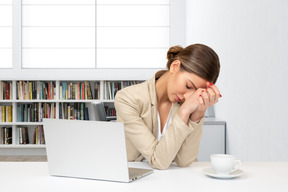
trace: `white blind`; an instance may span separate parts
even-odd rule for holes
[[[0,68],[12,68],[12,0],[0,0]]]
[[[166,53],[169,46],[169,0],[98,0],[97,4],[97,68],[161,68],[165,67],[166,59]]]
[[[95,4],[95,0],[22,0],[22,68],[95,68]]]
[[[72,0],[22,0],[22,67],[25,68],[161,68],[165,67],[166,59],[166,53],[169,46],[169,0]]]

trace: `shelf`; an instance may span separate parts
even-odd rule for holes
[[[67,102],[81,102],[85,103],[94,102],[114,102],[114,100],[104,100],[96,99],[86,100],[88,99],[84,100],[60,100],[54,99],[56,100],[0,100],[0,103],[7,103],[5,104],[10,103],[55,103],[64,102],[62,103]]]
[[[106,119],[109,120],[116,120],[118,118],[115,116],[107,116]]]
[[[43,122],[14,122],[13,125],[43,125]]]
[[[0,122],[0,126],[11,126],[15,124],[16,123],[10,122]]]
[[[67,102],[72,103],[72,102],[79,103],[86,103],[95,102],[99,101],[97,102],[102,102],[102,101],[98,99],[99,100],[94,99],[96,100],[57,100],[57,102],[62,102],[60,103],[64,102],[63,103]]]
[[[58,100],[13,100],[13,102],[18,103],[41,103],[39,102],[48,103],[54,103]]]
[[[102,102],[102,100],[96,99],[86,100],[88,99],[84,100],[63,100],[55,99],[53,100],[0,100],[0,103],[37,103],[41,102],[46,103],[51,103],[68,102],[92,102],[97,101]],[[113,102],[113,100],[107,100],[107,102],[110,101],[108,102]]]
[[[13,100],[0,100],[0,103],[13,103],[15,101]]]
[[[98,80],[88,80],[87,86],[83,87],[83,82],[85,86],[87,81],[83,80],[36,80],[34,81],[47,82],[53,82],[52,91],[49,87],[51,97],[47,96],[44,98],[52,98],[47,100],[41,99],[45,97],[35,97],[35,92],[33,97],[25,97],[31,93],[31,91],[26,90],[31,90],[31,86],[27,89],[26,84],[23,90],[23,82],[28,80],[14,79],[7,81],[11,83],[10,96],[11,100],[0,100],[0,106],[12,106],[12,118],[13,122],[0,122],[0,127],[12,128],[12,143],[14,144],[6,145],[0,144],[0,149],[6,150],[5,154],[11,154],[15,155],[23,153],[24,154],[31,154],[35,155],[40,154],[45,154],[45,144],[27,144],[25,145],[19,144],[19,128],[27,127],[29,140],[31,142],[34,137],[35,128],[39,126],[43,126],[43,122],[18,122],[19,114],[29,116],[25,111],[30,107],[30,117],[33,112],[39,116],[38,112],[50,115],[56,119],[60,119],[61,115],[65,114],[65,118],[70,109],[70,116],[74,114],[72,109],[79,110],[75,103],[80,103],[80,109],[84,105],[84,114],[88,112],[89,119],[93,119],[94,112],[93,106],[89,103],[104,103],[105,110],[107,110],[109,115],[116,114],[115,112],[111,113],[110,112],[115,109],[114,104],[114,99],[106,99],[105,94],[115,94],[116,91],[122,89],[127,81],[126,79],[116,81]],[[110,87],[105,87],[105,82],[111,83],[112,86],[114,82],[119,82],[117,89]],[[81,81],[82,86],[79,98],[79,90],[76,87],[76,83]],[[107,116],[106,120],[115,120],[117,116]],[[32,82],[32,93],[33,93],[33,81],[34,80],[28,82]],[[71,97],[66,97],[66,90],[68,94]],[[24,98],[37,98],[35,99],[22,99]],[[73,92],[73,83],[74,85],[75,94]],[[19,82],[22,82],[22,91],[21,87]],[[50,108],[53,106],[52,110],[45,110]],[[34,87],[38,84],[34,82]],[[77,95],[78,97],[74,97],[71,95]],[[67,105],[68,103],[67,109],[63,107]],[[85,93],[85,97],[83,97],[83,92]],[[33,108],[34,104],[38,106]],[[0,139],[2,135],[0,130]],[[78,99],[80,98],[87,98],[85,99]],[[76,99],[71,99],[72,98],[78,98]],[[82,115],[80,110],[80,115]],[[90,99],[95,98],[97,99]]]
[[[108,103],[114,103],[114,100],[101,100],[101,102]]]
[[[16,149],[14,148],[21,149],[32,149],[39,148],[43,149],[41,148],[45,149],[46,146],[43,144],[23,144],[19,145],[21,144],[15,144],[17,145],[13,144],[7,145],[0,144],[0,150],[1,148],[4,149]]]

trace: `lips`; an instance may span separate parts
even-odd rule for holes
[[[181,100],[176,94],[176,100],[177,102],[181,102]]]

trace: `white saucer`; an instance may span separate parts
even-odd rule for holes
[[[233,172],[229,175],[217,175],[212,167],[208,167],[208,168],[203,169],[203,173],[206,175],[207,175],[211,177],[223,179],[230,179],[238,177],[244,174],[244,171],[243,171],[239,169]]]

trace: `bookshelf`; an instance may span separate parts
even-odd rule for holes
[[[0,80],[0,137],[0,155],[46,155],[42,118],[48,118],[78,120],[87,120],[91,119],[91,112],[89,107],[91,102],[103,102],[106,112],[107,119],[112,120],[116,119],[116,114],[114,106],[114,97],[117,91],[125,87],[144,82],[142,81],[120,81],[115,80],[111,81],[101,80],[70,80],[6,80],[4,81]]]

